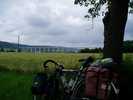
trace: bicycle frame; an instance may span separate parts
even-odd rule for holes
[[[67,87],[68,88],[64,90],[67,92],[63,92],[67,94],[64,94],[68,96],[67,99],[72,100],[73,92],[76,88],[77,85],[80,84],[82,83],[80,82],[84,82],[84,78],[83,75],[84,77],[83,73],[84,67],[82,63],[79,70],[64,69],[61,71],[64,73],[66,73],[70,75],[70,73],[74,76],[71,78],[70,79],[68,83],[65,81],[67,81],[65,77],[63,76],[61,76],[62,83],[64,84],[64,88],[65,88]],[[89,100],[87,98],[85,99],[85,97],[83,100]]]

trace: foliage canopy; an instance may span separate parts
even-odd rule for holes
[[[101,15],[99,14],[102,12],[100,12],[103,6],[105,5],[107,10],[108,11],[110,7],[111,3],[112,0],[75,0],[74,4],[80,4],[78,5],[88,7],[88,14],[84,16],[86,17],[84,18],[94,18]],[[133,0],[130,0],[129,5],[129,13],[133,13]],[[104,11],[103,10],[102,15],[106,13],[106,11]],[[119,0],[117,1],[122,2],[122,0]]]

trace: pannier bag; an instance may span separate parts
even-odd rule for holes
[[[85,84],[85,92],[86,96],[90,97],[94,97],[98,99],[99,100],[107,100],[109,91],[110,91],[109,84],[110,81],[112,80],[116,80],[117,78],[117,74],[111,71],[110,69],[104,67],[103,68],[101,64],[96,64],[92,65],[89,67],[88,68],[86,71]]]
[[[47,83],[48,79],[48,78],[46,74],[42,73],[38,73],[34,78],[31,89],[32,93],[32,94],[37,95],[43,95],[41,94],[47,95],[48,91],[48,81]]]

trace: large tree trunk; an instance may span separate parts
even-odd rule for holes
[[[124,35],[125,28],[128,14],[128,4],[129,0],[110,0],[111,2],[109,7],[109,11],[108,11],[103,19],[104,27],[104,43],[103,54],[104,58],[113,58],[113,60],[119,64],[121,63],[122,59],[122,51]]]

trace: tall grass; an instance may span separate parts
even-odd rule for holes
[[[50,59],[54,60],[60,63],[64,64],[65,68],[78,68],[79,64],[78,60],[82,58],[86,58],[89,56],[93,56],[97,58],[100,57],[100,54],[78,54],[66,53],[68,54],[62,53],[44,53],[38,54],[40,53],[35,54],[31,53],[0,53],[0,100],[11,100],[9,99],[16,100],[32,100],[32,97],[30,89],[31,88],[32,80],[32,79],[34,75],[30,72],[37,72],[43,70],[42,67],[43,69],[42,65],[45,60]],[[23,73],[23,72],[27,72],[28,73]]]
[[[0,69],[5,70],[14,70],[22,72],[35,72],[43,70],[42,67],[43,69],[42,65],[45,60],[50,59],[51,59],[60,63],[64,65],[66,69],[67,68],[76,68],[78,67],[80,63],[77,61],[82,58],[87,58],[88,56],[92,56],[98,58],[100,57],[100,54],[82,54],[66,53],[0,53]]]
[[[20,73],[22,74],[18,73],[9,71],[0,71],[0,100],[32,100],[32,97],[30,89],[31,87],[32,82],[33,74],[26,74],[22,73],[24,74]]]
[[[79,64],[78,60],[82,58],[85,58],[89,56],[93,56],[96,58],[101,58],[101,54],[74,54],[70,53],[66,54],[62,53],[45,53],[41,54],[25,53],[0,53],[0,100],[11,100],[9,99],[16,100],[32,100],[32,97],[30,89],[31,88],[32,80],[34,76],[34,74],[29,72],[37,72],[41,70],[43,70],[42,67],[43,62],[48,59],[51,59],[61,63],[65,65],[65,68],[78,68]],[[127,81],[125,86],[129,91],[130,92],[125,91],[129,94],[129,92],[131,93],[133,86],[132,87],[133,79],[132,80],[133,71],[133,54],[129,53],[131,54],[124,54],[124,61],[125,67],[124,69],[126,70],[124,74],[123,72],[124,77],[126,75],[131,77],[130,79],[132,82],[130,81],[130,85],[128,81],[129,78],[126,77]],[[28,73],[21,73],[23,72],[27,72]]]
[[[125,54],[124,55],[124,61],[125,69],[129,71],[133,72],[133,53],[127,53]]]

